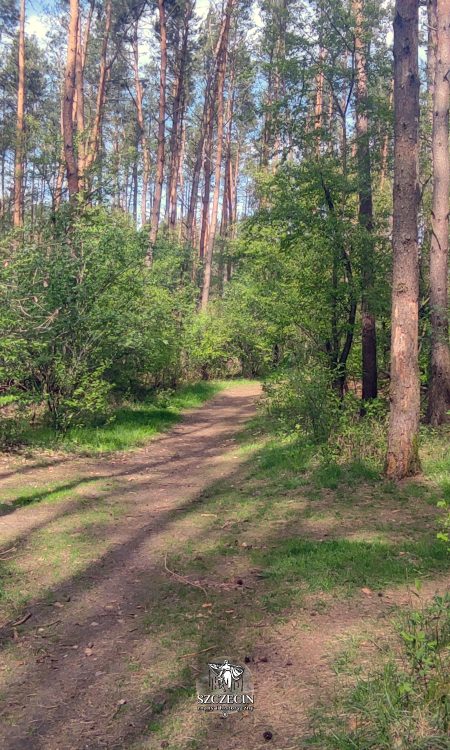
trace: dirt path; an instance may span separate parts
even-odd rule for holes
[[[23,611],[32,615],[24,624],[4,623],[0,633],[4,656],[0,679],[0,747],[10,750],[201,750],[302,750],[311,732],[311,710],[332,697],[335,686],[334,661],[348,643],[370,662],[378,638],[385,638],[393,608],[408,601],[410,595],[404,586],[381,591],[359,590],[344,603],[334,596],[306,596],[279,617],[263,603],[267,590],[248,550],[269,549],[275,541],[292,535],[322,541],[322,535],[338,538],[373,532],[375,515],[379,514],[380,500],[373,507],[372,488],[367,488],[358,512],[350,505],[337,507],[331,523],[325,523],[334,503],[323,491],[319,499],[308,501],[301,486],[279,493],[276,502],[251,475],[252,454],[244,467],[235,437],[255,412],[259,386],[231,387],[201,408],[186,415],[178,426],[138,451],[96,461],[59,457],[46,467],[26,463],[19,478],[9,466],[0,467],[0,475],[7,488],[27,487],[35,492],[37,504],[16,509],[0,518],[0,549],[15,548],[24,570],[42,587],[49,565],[34,545],[36,537],[45,532],[47,546],[66,523],[68,549],[77,537],[80,505],[88,513],[101,507],[102,518],[91,526],[87,541],[90,558],[75,572],[62,570],[59,584],[40,594]],[[197,712],[192,682],[211,654],[249,662],[255,681],[255,712],[224,719]],[[419,500],[407,506],[421,526],[432,523],[434,508]],[[51,481],[55,495],[65,487],[75,494],[56,501],[39,503],[41,487]],[[423,591],[425,599],[449,586],[448,575],[426,581]],[[383,518],[397,525],[399,507],[389,495],[383,507]]]
[[[55,608],[37,600],[26,609],[34,614],[21,630],[11,667],[8,661],[3,673],[2,693],[6,702],[0,739],[1,748],[18,750],[117,747],[129,747],[121,736],[124,729],[120,721],[113,721],[122,694],[117,690],[119,675],[133,657],[136,644],[143,637],[131,626],[148,600],[152,574],[164,575],[164,556],[176,551],[178,534],[182,542],[201,533],[202,518],[183,527],[177,517],[209,484],[235,471],[238,461],[234,436],[254,414],[259,385],[232,387],[199,409],[187,414],[179,425],[141,450],[110,460],[90,461],[76,460],[34,470],[24,476],[33,485],[44,479],[63,480],[74,487],[93,478],[115,479],[114,493],[126,507],[126,515],[107,529],[109,549],[100,559],[74,579],[66,580],[52,598],[59,606]],[[24,543],[28,534],[59,516],[70,514],[75,500],[42,507],[21,508],[0,520],[2,548],[10,544]],[[6,645],[11,641],[11,626],[7,625],[1,634]],[[154,643],[153,660],[163,658]]]

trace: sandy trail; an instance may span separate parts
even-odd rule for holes
[[[50,467],[37,467],[26,476],[28,482],[65,480],[74,487],[93,478],[115,479],[112,494],[126,505],[126,513],[108,527],[108,551],[80,575],[66,581],[53,595],[63,605],[56,610],[47,602],[35,601],[26,609],[34,614],[22,629],[16,648],[20,658],[4,668],[2,679],[3,708],[1,712],[0,747],[16,750],[129,747],[136,728],[113,720],[121,697],[119,676],[133,658],[142,638],[130,624],[142,611],[144,601],[148,603],[152,577],[164,576],[164,555],[176,551],[178,541],[183,543],[201,533],[201,523],[185,522],[179,512],[187,508],[209,484],[234,472],[240,460],[236,451],[235,436],[255,413],[260,386],[254,384],[229,388],[200,408],[187,413],[178,425],[140,450],[111,459],[66,461]],[[1,548],[13,543],[26,544],[27,534],[72,511],[74,500],[40,507],[20,508],[0,519]],[[1,633],[4,647],[11,643],[11,624],[6,624]],[[163,658],[157,644],[150,644],[155,662]]]

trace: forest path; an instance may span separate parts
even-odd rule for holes
[[[256,412],[259,384],[233,386],[185,416],[178,425],[140,450],[92,460],[57,456],[51,465],[22,464],[20,476],[10,467],[0,467],[7,495],[23,497],[23,506],[6,500],[0,520],[0,565],[4,566],[0,686],[0,747],[9,750],[225,750],[302,750],[313,732],[311,721],[314,710],[321,717],[321,702],[331,706],[336,690],[336,667],[356,656],[369,665],[383,643],[392,637],[392,617],[399,605],[409,604],[412,595],[402,580],[403,559],[418,560],[427,534],[435,539],[436,510],[421,485],[406,483],[397,489],[359,479],[357,485],[328,490],[303,466],[300,449],[266,440],[257,427],[238,442],[238,434]],[[196,710],[195,677],[206,673],[208,661],[224,657],[249,664],[255,681],[255,710],[224,718]],[[270,579],[271,565],[290,563],[283,544],[293,539],[310,545],[309,551],[293,560],[309,559],[307,572]],[[419,565],[424,576],[423,601],[448,588],[450,579],[438,560],[423,558]],[[388,548],[377,546],[380,535],[392,548],[392,571],[383,567]],[[347,578],[354,579],[349,597],[345,587]],[[366,555],[370,556],[372,568],[363,568]],[[335,548],[345,556],[328,557]]]
[[[4,624],[1,633],[5,648],[0,690],[4,699],[0,745],[4,749],[129,747],[122,736],[121,721],[114,721],[123,694],[120,688],[121,673],[131,674],[128,666],[143,635],[133,626],[135,618],[146,610],[153,578],[172,579],[165,569],[165,556],[176,554],[178,546],[189,541],[194,545],[208,515],[185,522],[184,513],[208,485],[234,472],[239,461],[235,436],[255,413],[260,384],[231,386],[199,409],[186,413],[180,423],[142,449],[105,459],[56,459],[53,465],[22,467],[20,476],[5,470],[2,478],[12,493],[27,484],[36,490],[33,505],[13,508],[0,519],[0,542],[6,561],[12,558],[37,587],[53,579],[44,557],[36,557],[36,538],[51,534],[69,548],[84,534],[93,558],[83,545],[71,576],[71,552],[68,548],[67,569],[60,572],[58,585],[50,585],[44,594],[35,596],[24,612],[33,614],[23,626]],[[41,491],[45,502],[39,505],[39,484],[51,480],[55,487]],[[163,656],[155,643],[152,660],[156,669]],[[77,491],[82,495],[51,503],[51,499]],[[81,504],[92,514],[88,526],[79,510]]]

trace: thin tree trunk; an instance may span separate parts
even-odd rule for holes
[[[100,58],[100,70],[96,102],[96,107],[93,125],[91,131],[86,149],[84,171],[87,172],[91,169],[98,156],[101,140],[101,131],[106,98],[106,90],[112,62],[107,62],[107,55],[109,39],[111,29],[112,7],[111,0],[107,1],[105,15],[105,27]]]
[[[143,171],[141,201],[141,225],[145,226],[147,219],[147,200],[148,184],[151,166],[149,145],[145,125],[143,105],[143,93],[142,84],[139,75],[139,59],[138,36],[138,28],[136,22],[134,33],[132,46],[133,50],[133,62],[136,96],[136,100],[137,120],[140,136],[143,160]]]
[[[418,245],[418,160],[419,150],[418,131],[419,109],[418,32],[418,0],[397,0],[394,24],[394,129],[393,256],[390,416],[386,462],[387,477],[398,480],[419,471],[418,439],[420,404],[420,394],[418,364],[418,306],[419,284]]]
[[[83,54],[81,19],[80,13],[78,23],[78,38],[76,58],[76,74],[75,91],[76,107],[74,104],[76,111],[77,135],[78,157],[78,168],[79,186],[80,190],[84,190],[85,149],[84,135],[85,127],[84,102],[84,87]]]
[[[363,18],[364,0],[353,0],[353,10],[355,17],[355,54],[356,76],[356,125],[359,192],[359,223],[367,235],[362,237],[362,302],[361,306],[362,328],[362,400],[366,401],[377,397],[377,364],[375,316],[372,309],[373,303],[374,260],[373,213],[371,174],[371,163],[367,106],[367,76]]]
[[[216,231],[220,190],[224,127],[224,89],[228,47],[228,40],[232,9],[233,11],[234,0],[228,0],[225,11],[224,26],[222,44],[218,54],[217,67],[217,84],[216,88],[217,104],[217,143],[215,163],[213,200],[208,230],[207,246],[200,306],[202,310],[206,309],[209,299],[212,271],[212,261]]]
[[[23,226],[24,211],[24,187],[23,183],[24,177],[24,120],[25,98],[25,0],[20,0],[19,34],[18,57],[18,81],[17,104],[16,137],[15,163],[14,180],[14,198],[13,223],[15,227],[19,227]]]
[[[192,2],[187,2],[185,8],[181,46],[177,58],[177,73],[175,81],[172,114],[172,129],[170,143],[170,162],[168,184],[168,213],[169,225],[173,230],[176,224],[177,204],[177,192],[179,177],[181,143],[182,139],[184,112],[186,96],[185,87],[185,78],[186,74],[190,23],[192,17],[193,7]]]
[[[388,171],[389,140],[389,132],[386,132],[383,138],[383,143],[381,153],[381,159],[380,182],[380,190],[383,191]],[[391,108],[393,103],[393,92],[392,88],[389,97],[389,108]]]
[[[158,232],[160,215],[162,191],[164,175],[165,157],[165,130],[166,96],[167,58],[167,38],[165,8],[165,0],[158,0],[160,31],[160,75],[159,98],[158,131],[158,142],[156,172],[155,190],[152,211],[150,233],[150,241],[147,256],[147,264],[151,266],[153,258],[153,251]]]
[[[58,209],[62,201],[64,177],[66,170],[65,164],[64,141],[63,111],[64,105],[64,97],[61,97],[61,104],[60,119],[61,139],[62,139],[60,155],[60,161],[56,178],[54,198],[54,210]]]
[[[316,134],[315,137],[315,146],[316,156],[320,155],[322,137],[323,125],[323,109],[324,87],[324,74],[323,67],[326,56],[326,51],[325,49],[321,44],[319,52],[319,69],[316,78],[316,90],[314,110],[314,129]]]
[[[178,240],[181,241],[182,237],[182,233],[184,210],[184,163],[186,144],[186,124],[183,120],[181,135],[181,140],[180,149],[178,157],[178,177],[180,197],[180,220],[178,230]],[[175,220],[177,218],[175,209]]]
[[[74,144],[73,113],[73,104],[75,88],[78,25],[79,11],[79,5],[78,0],[70,0],[70,16],[68,36],[68,43],[63,104],[63,128],[64,150],[69,194],[70,198],[77,194],[79,189],[78,167]]]
[[[214,129],[214,105],[217,93],[217,79],[210,95],[207,112],[206,125],[206,133],[203,148],[203,171],[204,179],[202,201],[201,223],[199,245],[199,258],[203,260],[207,246],[209,227],[210,192],[211,186],[212,164],[213,133]]]
[[[226,63],[227,51],[227,35],[224,36],[224,48],[218,64],[217,107],[217,142],[215,166],[213,200],[210,219],[208,241],[202,291],[201,304],[201,309],[205,310],[207,306],[209,298],[212,272],[212,259],[216,232],[221,180],[221,173],[224,129],[224,87]],[[227,12],[229,26],[229,16],[231,12],[233,0],[229,0]]]
[[[431,238],[430,259],[431,358],[430,385],[427,417],[431,424],[438,425],[446,421],[450,407],[450,364],[448,306],[449,191],[450,185],[449,132],[450,87],[448,77],[450,70],[450,0],[435,0],[437,13],[437,30],[436,63],[434,84],[432,150],[433,164],[432,234]]]
[[[193,168],[192,185],[186,223],[186,241],[191,244],[195,244],[194,239],[196,235],[196,213],[201,170],[202,166],[205,162],[205,154],[209,152],[209,143],[207,143],[212,125],[212,102],[216,88],[217,82],[217,63],[218,57],[222,44],[223,35],[225,26],[225,16],[222,21],[221,27],[215,49],[212,68],[208,74],[206,80],[202,118],[200,130],[200,136],[197,148],[196,160]],[[201,255],[203,243],[200,235],[199,246]],[[202,211],[201,233],[202,235],[203,225],[204,211]]]

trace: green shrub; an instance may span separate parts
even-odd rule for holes
[[[311,361],[305,367],[292,369],[270,380],[264,387],[266,397],[265,404],[268,414],[275,419],[283,430],[295,431],[316,444],[322,444],[328,441],[330,437],[337,429],[340,417],[340,406],[338,394],[332,387],[332,373],[320,362]]]
[[[175,382],[180,370],[180,333],[183,309],[192,304],[185,292],[178,292],[179,281],[174,277],[183,259],[172,257],[172,274],[168,272],[166,257],[163,272],[155,259],[155,270],[150,272],[144,267],[145,238],[138,233],[124,214],[97,207],[65,207],[32,236],[25,235],[21,246],[5,240],[1,248],[0,285],[0,331],[3,337],[0,361],[0,383],[7,383],[9,389],[20,389],[45,401],[53,427],[62,431],[75,422],[83,422],[107,410],[108,398],[112,388],[128,391],[136,388]]]
[[[293,432],[306,441],[321,446],[321,456],[327,460],[336,460],[344,462],[369,462],[381,469],[386,449],[387,415],[387,404],[381,400],[374,400],[366,405],[364,417],[361,416],[361,400],[353,393],[349,392],[341,399],[333,383],[333,372],[320,360],[312,358],[305,365],[296,367],[274,376],[265,385],[265,407],[267,412],[276,422],[282,431]]]

